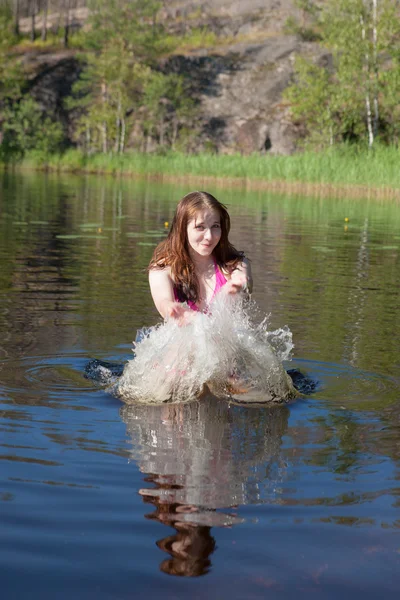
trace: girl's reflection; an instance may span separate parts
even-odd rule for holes
[[[286,430],[289,412],[287,407],[278,406],[254,408],[234,406],[210,396],[194,403],[151,406],[129,405],[120,410],[133,444],[132,455],[142,472],[147,474],[145,481],[151,485],[139,491],[145,503],[153,504],[155,511],[145,517],[175,527],[176,533],[157,542],[159,548],[170,554],[171,558],[164,560],[159,567],[166,573],[183,576],[197,576],[207,573],[211,563],[209,558],[215,548],[215,541],[211,533],[211,526],[232,526],[243,521],[231,509],[238,505],[276,501],[277,485],[285,477],[286,465],[281,455],[281,438]]]
[[[150,519],[156,519],[175,528],[176,533],[158,541],[157,546],[172,557],[160,563],[160,570],[171,575],[192,577],[206,574],[211,566],[210,556],[215,548],[215,541],[211,533],[211,527],[183,521],[181,518],[197,511],[196,507],[188,505],[182,505],[174,503],[169,504],[161,502],[156,497],[147,495],[146,490],[139,491],[146,503],[152,503],[157,509],[152,513],[145,516]],[[151,476],[145,481],[152,481]]]

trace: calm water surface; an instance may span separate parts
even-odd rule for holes
[[[232,242],[252,259],[256,299],[262,311],[270,314],[271,328],[288,325],[294,334],[295,350],[291,367],[297,367],[319,382],[316,393],[287,407],[241,407],[214,400],[178,406],[126,407],[82,376],[88,358],[123,361],[131,357],[131,343],[138,328],[158,322],[150,297],[145,270],[155,244],[165,236],[176,203],[189,188],[87,177],[1,174],[0,183],[0,577],[3,599],[58,599],[199,598],[216,599],[298,598],[300,593],[312,598],[398,598],[400,587],[400,328],[399,305],[400,257],[400,212],[398,204],[281,196],[209,189],[228,205],[233,223]]]

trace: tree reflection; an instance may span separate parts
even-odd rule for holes
[[[155,406],[129,405],[120,410],[132,443],[131,455],[146,476],[144,480],[148,485],[139,491],[145,503],[153,505],[156,509],[145,517],[175,528],[175,533],[157,541],[157,546],[171,556],[160,564],[160,569],[166,573],[179,576],[199,576],[207,573],[211,565],[210,555],[215,551],[215,541],[211,531],[211,527],[231,527],[244,521],[235,511],[235,507],[242,505],[275,502],[280,492],[279,483],[285,479],[287,466],[281,455],[281,439],[287,428],[289,409],[283,406],[265,407],[243,407],[233,406],[211,395],[195,403]]]

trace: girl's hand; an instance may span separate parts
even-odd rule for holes
[[[248,287],[247,278],[243,273],[243,276],[237,277],[233,279],[228,280],[226,284],[223,286],[222,290],[225,294],[230,295],[234,295],[241,292],[248,292]]]
[[[194,311],[193,311],[183,304],[178,302],[169,302],[165,309],[165,316],[166,320],[172,319],[176,320],[179,326],[183,326],[189,324],[193,319],[195,315]]]

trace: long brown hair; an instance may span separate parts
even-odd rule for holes
[[[244,254],[235,249],[229,241],[228,236],[230,229],[230,218],[225,206],[209,193],[202,191],[195,191],[184,196],[177,206],[168,237],[156,247],[149,265],[148,269],[162,269],[169,266],[171,270],[171,275],[177,290],[178,297],[183,300],[199,301],[199,285],[193,261],[190,256],[187,234],[187,227],[190,220],[194,219],[199,212],[208,209],[214,210],[220,215],[221,237],[213,251],[213,255],[219,267],[228,272],[232,272],[240,261],[244,258]]]

